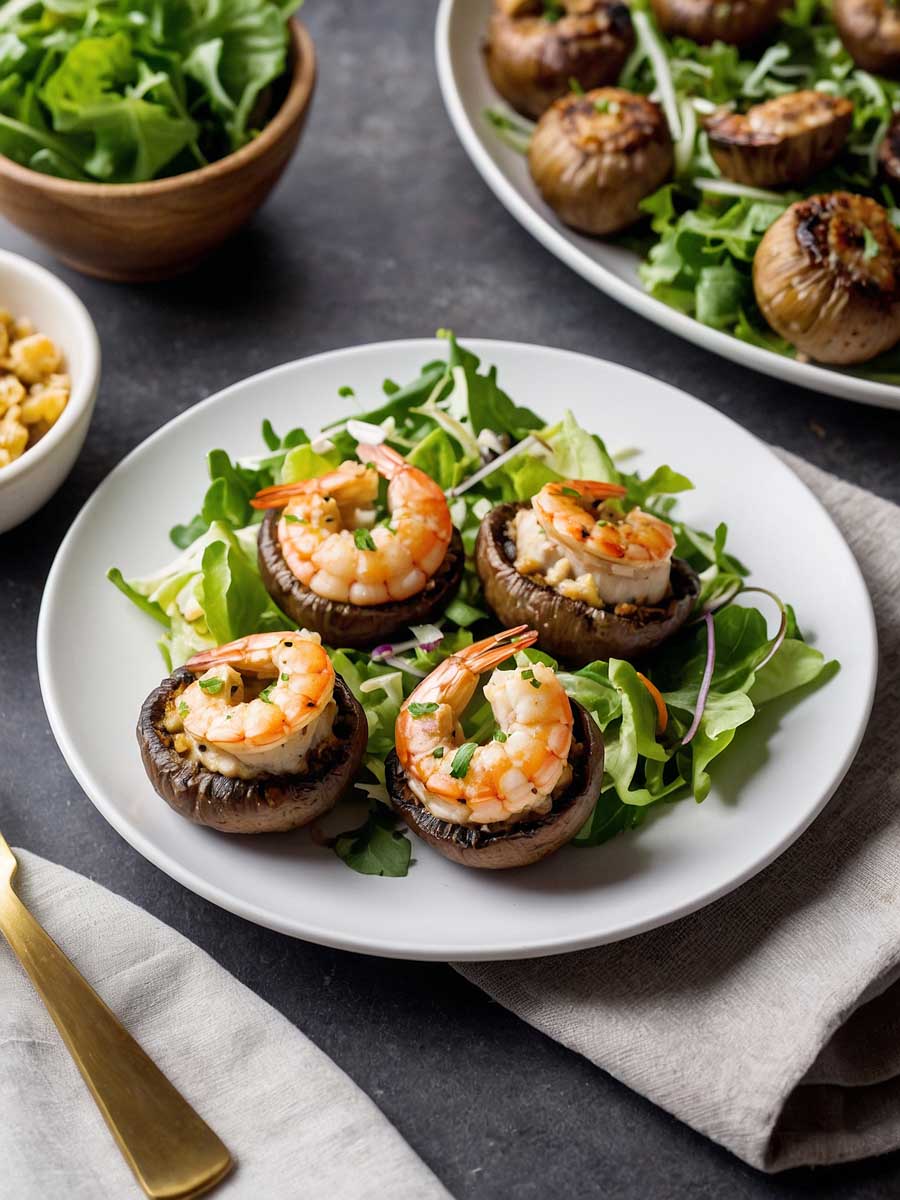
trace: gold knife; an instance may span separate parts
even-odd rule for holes
[[[233,1166],[229,1151],[150,1059],[21,902],[12,887],[18,862],[0,833],[0,930],[30,977],[62,1037],[120,1149],[147,1196],[154,1200],[183,1200],[204,1194],[225,1178]]]

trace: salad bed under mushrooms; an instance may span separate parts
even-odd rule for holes
[[[156,624],[169,677],[148,696],[138,731],[148,772],[159,793],[183,814],[219,829],[278,829],[312,821],[316,842],[364,874],[404,875],[412,848],[396,814],[451,855],[494,865],[530,861],[571,838],[576,846],[593,846],[640,824],[653,805],[689,795],[700,801],[709,793],[715,760],[760,705],[822,677],[826,658],[804,641],[791,607],[769,593],[753,608],[745,565],[732,554],[723,522],[707,533],[680,520],[676,501],[692,482],[669,465],[638,473],[614,458],[600,437],[568,412],[553,425],[506,394],[495,372],[446,334],[447,360],[433,359],[409,382],[386,381],[382,397],[359,397],[370,411],[311,436],[299,428],[280,436],[266,420],[263,449],[236,460],[216,449],[208,457],[209,484],[196,515],[170,532],[178,551],[172,562],[141,579],[110,569],[109,579]],[[263,514],[250,503],[262,489],[319,478],[362,455],[375,434],[440,487],[464,553],[462,578],[431,619],[366,649],[324,642],[335,677],[333,727],[288,780],[277,756],[264,771],[227,773],[201,737],[207,726],[179,708],[189,687],[222,699],[221,719],[228,721],[230,699],[254,704],[254,721],[272,719],[263,694],[270,686],[291,688],[290,671],[279,671],[277,680],[243,681],[243,694],[220,659],[222,646],[251,635],[281,643],[293,625],[260,576],[257,549]],[[426,813],[405,790],[393,757],[398,719],[412,694],[442,663],[516,621],[506,615],[521,580],[531,589],[545,586],[507,547],[509,518],[546,496],[584,507],[584,512],[563,508],[560,519],[591,522],[611,557],[609,569],[564,572],[555,559],[553,578],[581,600],[573,615],[601,629],[588,662],[581,633],[554,624],[531,590],[522,621],[539,634],[515,653],[515,666],[525,687],[537,690],[553,671],[574,714],[574,749],[563,789],[513,836],[490,812],[478,822],[455,820],[453,804]],[[470,769],[475,749],[498,740],[497,717],[483,694],[476,691],[452,734],[460,756],[439,760],[458,780]],[[643,533],[662,539],[646,570],[623,554],[624,576],[615,568],[617,524],[647,520]],[[345,833],[320,830],[314,817],[343,794],[328,822]],[[347,807],[355,796],[369,805],[361,824]],[[638,602],[623,606],[623,586]]]
[[[575,79],[568,95],[547,103],[534,126],[496,107],[485,114],[499,136],[528,156],[533,179],[544,201],[562,220],[583,232],[606,237],[617,235],[643,256],[639,277],[650,294],[707,325],[774,352],[850,368],[872,379],[900,383],[900,327],[893,319],[889,282],[894,255],[883,222],[900,228],[897,112],[900,108],[900,18],[891,0],[759,0],[722,4],[707,0],[635,0],[630,11],[637,44],[612,86],[590,93]],[[795,203],[819,196],[821,204],[842,205],[849,195],[858,215],[868,211],[874,224],[865,239],[863,267],[849,272],[881,309],[873,337],[853,337],[854,351],[802,333],[812,316],[782,313],[783,304],[771,298],[783,287],[769,239],[758,257],[764,236]],[[658,148],[651,162],[626,168],[619,144],[612,145],[607,93],[623,115],[652,100],[659,115]],[[831,285],[818,260],[804,262],[805,295]],[[552,28],[552,12],[542,18]]]

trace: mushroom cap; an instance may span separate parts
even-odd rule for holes
[[[792,204],[767,230],[756,251],[753,267],[754,290],[759,309],[773,329],[809,357],[828,364],[862,363],[892,347],[900,338],[900,236],[892,225],[884,208],[871,198],[843,192],[815,195]]]
[[[642,216],[638,204],[670,175],[673,161],[673,148],[667,123],[658,105],[646,98],[621,88],[598,88],[581,95],[568,95],[556,101],[538,121],[529,148],[529,170],[543,198],[567,225],[588,234],[611,234],[627,228]]]
[[[573,699],[573,741],[569,759],[573,774],[569,787],[555,801],[549,814],[531,821],[525,821],[507,830],[491,830],[490,826],[471,826],[457,825],[438,818],[420,803],[410,788],[406,774],[393,750],[386,759],[386,783],[393,807],[413,832],[450,860],[465,866],[489,869],[506,869],[530,865],[560,848],[575,836],[590,816],[599,794],[603,770],[603,741],[599,727],[587,711]]]
[[[900,11],[888,0],[833,0],[832,15],[843,44],[857,65],[867,71],[895,78],[900,76]]]
[[[317,631],[328,645],[355,648],[370,648],[408,630],[410,625],[426,622],[445,609],[459,586],[465,565],[465,553],[460,533],[455,528],[443,562],[421,592],[405,600],[370,606],[364,606],[329,600],[317,594],[300,582],[290,569],[284,557],[278,536],[280,510],[270,509],[261,523],[258,541],[258,563],[264,586],[277,605],[298,627]]]
[[[618,0],[564,0],[565,14],[552,23],[542,15],[542,6],[536,3],[514,4],[498,0],[490,19],[483,49],[487,71],[496,90],[518,111],[527,117],[538,118],[553,101],[570,90],[570,79],[574,78],[586,89],[615,82],[634,46],[635,39],[628,6]]]
[[[845,98],[810,90],[804,90],[786,94],[753,106],[745,113],[719,111],[705,121],[711,155],[726,178],[751,186],[770,187],[800,183],[832,162],[840,152],[851,127],[853,107]]]
[[[220,775],[178,753],[163,723],[167,707],[196,677],[187,667],[180,667],[149,694],[142,707],[136,731],[145,770],[155,790],[177,813],[191,821],[227,833],[247,834],[288,831],[307,824],[331,809],[352,784],[360,766],[367,742],[368,730],[365,713],[342,678],[336,675],[333,695],[337,705],[333,734],[318,753],[314,751],[307,771],[302,774],[264,775],[248,780]]]
[[[515,568],[515,546],[507,531],[518,510],[529,506],[525,503],[509,503],[496,506],[482,521],[476,543],[476,566],[488,604],[505,628],[526,623],[539,632],[539,647],[564,663],[579,666],[612,657],[635,661],[652,651],[683,625],[692,611],[700,591],[700,583],[695,571],[683,559],[673,558],[670,579],[673,595],[663,616],[657,616],[658,608],[638,611],[633,617],[622,616],[561,595],[553,588],[525,576]]]
[[[657,23],[667,36],[682,36],[703,44],[710,44],[717,40],[741,46],[757,41],[776,25],[781,10],[790,0],[731,0],[727,3],[717,0],[651,0]]]

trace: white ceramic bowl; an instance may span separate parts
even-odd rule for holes
[[[13,462],[0,469],[0,534],[15,527],[37,511],[57,490],[71,470],[84,442],[96,399],[100,375],[100,348],[96,330],[86,308],[71,289],[48,271],[25,258],[7,251],[0,251],[0,308],[6,308],[16,316],[31,318],[36,330],[49,336],[61,348],[72,386],[69,402],[58,420],[38,443]]]

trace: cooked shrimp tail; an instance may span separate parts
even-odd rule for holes
[[[670,524],[636,507],[623,514],[620,506],[606,502],[623,498],[625,490],[621,485],[587,480],[550,481],[533,497],[531,509],[522,509],[516,516],[516,568],[523,574],[541,574],[545,582],[570,599],[580,600],[595,607],[627,603],[654,604],[663,599],[669,586],[671,558],[677,542]]]
[[[252,501],[255,508],[284,508],[278,527],[279,544],[287,566],[300,583],[327,600],[369,606],[405,600],[422,592],[444,562],[453,532],[446,496],[436,482],[387,445],[361,445],[358,452],[365,462],[348,462],[320,477],[264,489]],[[378,475],[387,479],[388,522],[377,522]]]
[[[506,822],[549,811],[555,789],[568,783],[573,716],[570,701],[553,670],[540,662],[494,672],[483,690],[499,726],[492,741],[479,747],[465,742],[460,720],[477,687],[479,676],[536,642],[538,633],[523,625],[480,641],[448,657],[415,689],[400,711],[395,729],[397,755],[416,797],[435,815],[458,824]]]
[[[402,455],[387,444],[372,445],[360,443],[357,447],[357,455],[361,462],[375,466],[379,474],[390,480],[401,470],[410,469],[410,465]]]
[[[221,770],[222,759],[232,774],[241,766],[275,772],[299,769],[307,754],[331,732],[335,706],[333,698],[335,672],[318,634],[298,630],[250,635],[194,656],[186,665],[197,678],[182,692],[179,710],[185,735],[190,739],[200,760],[218,755],[216,770]],[[274,681],[262,689],[261,685],[267,680]]]

